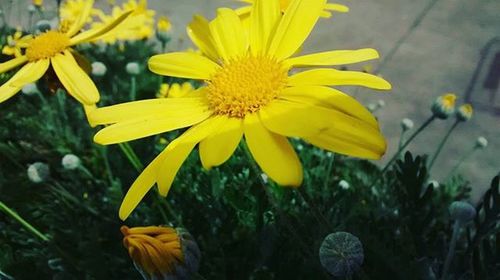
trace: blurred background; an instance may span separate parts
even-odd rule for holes
[[[473,199],[477,199],[489,184],[489,179],[500,171],[500,94],[499,90],[500,68],[500,0],[377,0],[340,0],[336,3],[347,5],[350,9],[349,14],[335,13],[331,19],[321,19],[306,43],[303,53],[337,49],[376,48],[380,53],[382,59],[353,67],[380,74],[392,82],[393,90],[388,93],[350,87],[343,90],[368,106],[379,107],[375,112],[380,121],[383,132],[389,143],[388,155],[392,155],[397,148],[401,130],[400,122],[404,118],[411,118],[417,127],[429,117],[431,103],[438,96],[449,91],[458,95],[457,106],[469,101],[474,107],[474,116],[468,123],[460,125],[452,135],[434,166],[431,178],[439,181],[444,179],[463,154],[472,150],[479,135],[485,137],[489,143],[487,149],[474,153],[458,170],[470,181],[473,189]],[[232,0],[148,0],[149,8],[157,11],[157,16],[166,15],[173,21],[172,41],[169,45],[170,51],[192,47],[184,29],[194,14],[201,14],[209,18],[213,18],[217,7],[240,7],[242,3]],[[454,121],[434,121],[408,148],[417,154],[433,154],[438,144]],[[16,15],[23,14],[30,0],[0,0],[1,5],[15,4],[7,16],[11,21],[27,19]],[[98,7],[109,7],[108,1],[97,0]],[[56,1],[45,0],[44,6],[55,5]],[[388,159],[387,155],[379,164],[384,164]],[[379,106],[380,100],[385,106]]]

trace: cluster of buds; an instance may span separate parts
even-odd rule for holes
[[[457,120],[463,122],[467,121],[471,119],[473,114],[473,108],[471,104],[465,104],[461,105],[458,109],[455,109],[455,104],[457,98],[455,94],[451,93],[447,93],[437,98],[432,105],[431,110],[434,115],[438,118],[442,119],[446,119],[455,114]]]

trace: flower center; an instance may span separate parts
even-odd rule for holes
[[[288,71],[282,64],[271,58],[260,56],[245,56],[225,64],[220,70],[216,72],[208,82],[208,92],[207,96],[211,108],[216,114],[239,118],[244,118],[246,114],[256,112],[261,108],[277,97],[286,85],[288,75]]]
[[[26,55],[29,61],[35,61],[52,57],[66,49],[70,44],[70,38],[66,35],[60,32],[56,31],[49,31],[34,38],[30,43],[26,50]]]

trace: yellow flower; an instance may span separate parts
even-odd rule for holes
[[[114,32],[100,38],[103,42],[111,44],[115,43],[118,40],[139,40],[151,38],[154,34],[154,21],[155,11],[147,9],[147,0],[141,0],[137,2],[134,0],[130,0],[121,7],[114,7],[112,11],[111,15],[106,15],[101,11],[97,13],[97,17],[102,21],[92,23],[92,27],[97,28],[107,24],[113,21],[123,13],[123,11],[130,10],[134,10],[134,12],[116,28]]]
[[[25,46],[25,54],[18,57],[0,64],[0,74],[24,64],[10,80],[0,86],[0,102],[7,100],[21,90],[24,85],[35,82],[41,78],[51,66],[60,81],[67,91],[71,95],[81,103],[85,105],[92,105],[99,101],[99,94],[97,88],[90,78],[78,64],[75,59],[72,53],[72,47],[79,44],[92,41],[110,32],[113,28],[127,17],[130,12],[125,13],[115,21],[101,28],[80,32],[90,13],[94,1],[88,0],[81,14],[68,29],[65,33],[58,30],[51,30],[44,33],[40,34],[29,40]]]
[[[43,0],[34,0],[32,1],[33,5],[34,5],[38,7],[41,7],[43,4]]]
[[[325,3],[324,8],[320,16],[325,18],[329,18],[332,16],[332,12],[348,13],[349,9],[347,6],[339,4]],[[247,6],[236,9],[236,13],[243,18],[247,18],[250,14],[252,7],[256,1],[257,0],[238,0],[236,1],[247,3],[252,5]],[[283,14],[290,5],[293,0],[279,0],[280,10]]]
[[[121,231],[124,236],[123,243],[134,263],[145,279],[171,279],[168,277],[179,277],[179,279],[188,279],[190,274],[198,270],[200,254],[199,249],[196,243],[188,232],[181,228],[176,229],[169,227],[164,227],[154,226],[129,228],[126,226],[122,226]]]
[[[190,93],[194,92],[194,89],[191,84],[192,83],[186,82],[181,85],[177,83],[175,83],[171,85],[165,83],[161,85],[159,92],[157,93],[157,97],[160,98],[167,98],[165,97],[176,98],[185,97]]]
[[[465,104],[461,106],[458,108],[456,115],[459,121],[467,121],[471,119],[473,114],[473,108],[471,104]]]
[[[431,108],[431,110],[436,117],[442,119],[446,119],[450,116],[455,112],[456,95],[452,93],[447,93],[437,98],[434,102]]]
[[[158,19],[157,24],[157,31],[160,32],[168,32],[171,30],[172,26],[172,25],[168,17],[164,16],[162,16]]]
[[[392,86],[382,78],[367,73],[335,70],[327,67],[359,62],[379,58],[377,51],[370,49],[330,51],[295,57],[291,57],[306,39],[320,17],[326,0],[294,0],[286,12],[281,14],[278,0],[257,0],[252,11],[250,29],[248,33],[235,11],[225,8],[219,9],[216,18],[210,23],[198,15],[188,27],[188,34],[204,55],[188,52],[177,52],[153,56],[149,61],[149,69],[157,74],[205,81],[203,86],[185,98],[170,98],[138,101],[97,109],[90,116],[90,123],[110,125],[97,133],[93,140],[103,145],[124,142],[190,126],[189,130],[170,143],[149,165],[135,181],[125,197],[120,210],[120,218],[126,218],[157,181],[161,195],[167,195],[177,172],[193,148],[199,143],[199,151],[203,167],[207,169],[220,165],[230,158],[243,136],[256,162],[269,177],[281,185],[298,187],[302,184],[303,176],[301,162],[286,137],[300,137],[317,146],[333,152],[365,158],[378,159],[385,153],[386,143],[372,114],[353,98],[328,86],[358,85],[387,91]],[[294,73],[293,68],[320,66],[320,68]]]
[[[31,36],[23,36],[22,32],[21,31],[17,31],[12,35],[7,36],[7,45],[5,45],[2,49],[2,53],[6,55],[18,57],[22,56],[22,48],[26,48],[28,44],[28,41],[33,37]]]

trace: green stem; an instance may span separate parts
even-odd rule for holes
[[[331,153],[331,157],[329,159],[327,167],[325,180],[324,183],[324,188],[326,189],[329,183],[333,165],[335,157],[335,154],[333,153]],[[327,154],[328,156],[328,153]]]
[[[461,224],[457,219],[454,224],[453,229],[452,238],[450,242],[449,250],[446,258],[442,273],[441,280],[445,280],[447,277],[448,271],[452,261],[454,254],[456,243],[459,235]]]
[[[136,77],[135,75],[131,75],[131,77],[130,84],[131,82],[130,89],[130,100],[132,101],[136,100],[137,91],[136,88],[137,88],[136,83]]]
[[[457,163],[448,174],[445,178],[445,182],[449,179],[450,179],[452,175],[456,172],[463,162],[473,154],[477,149],[475,146],[474,148],[470,150],[470,151],[466,153],[461,157]]]
[[[402,129],[399,140],[398,145],[398,150],[401,150],[403,144],[404,138],[404,137],[406,130],[404,129]]]
[[[404,143],[393,156],[382,170],[382,174],[383,172],[384,174],[397,158],[398,159],[401,153],[412,141],[417,135],[421,132],[431,123],[436,119],[435,115],[433,115],[423,123]]]
[[[122,151],[132,165],[136,170],[136,171],[141,172],[144,168],[144,167],[142,163],[135,153],[131,147],[129,143],[125,142],[126,143],[119,143],[119,146]]]
[[[109,161],[107,155],[107,148],[104,146],[98,146],[98,148],[104,160],[104,163],[108,179],[111,186],[114,184],[114,181],[112,172]]]
[[[46,242],[48,242],[50,239],[45,235],[38,230],[28,222],[25,220],[20,216],[13,210],[0,201],[0,210],[9,216],[10,216],[19,222],[20,224],[37,237]]]
[[[434,155],[429,164],[428,171],[429,173],[432,168],[436,160],[440,153],[441,153],[442,149],[449,138],[451,134],[458,125],[460,122],[458,119],[448,131],[438,147]]]

